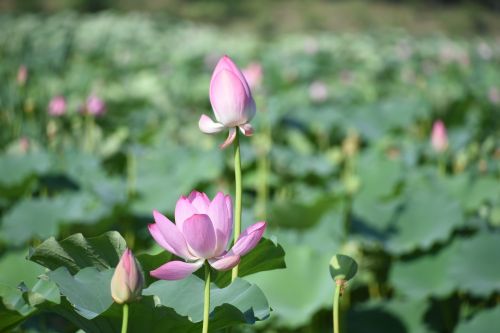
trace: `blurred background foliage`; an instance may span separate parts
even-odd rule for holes
[[[500,324],[500,268],[497,255],[500,251],[500,53],[498,4],[493,1],[394,2],[330,1],[161,1],[56,1],[4,1],[0,2],[0,122],[0,217],[0,321],[27,313],[12,301],[20,282],[32,288],[43,268],[25,260],[28,248],[51,236],[61,239],[76,232],[92,237],[109,230],[119,230],[136,253],[156,251],[146,229],[153,208],[172,215],[177,198],[195,188],[213,195],[219,190],[233,192],[231,152],[217,149],[224,136],[206,136],[196,128],[199,115],[210,112],[208,88],[212,68],[221,55],[227,53],[242,67],[256,62],[262,67],[262,82],[253,89],[259,110],[254,122],[257,134],[243,143],[245,225],[264,218],[270,224],[266,236],[277,239],[286,251],[287,270],[260,273],[247,279],[262,287],[274,311],[269,319],[254,327],[241,326],[240,332],[329,332],[333,285],[328,273],[328,262],[336,251],[352,255],[360,264],[358,276],[350,284],[341,301],[346,332],[493,332]],[[35,316],[15,330],[23,332],[75,332],[72,324],[51,313]],[[441,153],[433,150],[429,140],[433,121],[442,119],[448,130],[449,149]]]

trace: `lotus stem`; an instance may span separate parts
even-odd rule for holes
[[[339,330],[340,325],[339,320],[339,301],[341,288],[344,281],[340,280],[336,280],[336,285],[333,298],[333,310],[332,308],[333,314],[333,333],[340,333],[340,328]]]
[[[122,327],[121,332],[122,333],[127,333],[128,325],[128,324],[129,307],[127,303],[124,303],[123,306]]]
[[[236,189],[235,198],[235,203],[234,226],[234,242],[237,241],[241,231],[242,200],[242,185],[241,164],[241,160],[239,138],[239,133],[237,130],[236,135],[234,142],[234,158],[235,180],[235,185]],[[238,277],[238,265],[232,269],[232,282]]]
[[[203,322],[202,333],[208,333],[209,321],[210,298],[210,270],[209,266],[206,262],[205,265],[205,278],[204,299],[204,303]]]

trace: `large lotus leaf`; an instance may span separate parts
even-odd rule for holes
[[[2,223],[0,230],[0,237],[6,242],[13,244],[19,245],[24,243],[33,237],[46,238],[58,233],[58,225],[62,218],[64,213],[61,209],[59,203],[49,198],[33,199],[24,199],[19,202],[3,216]]]
[[[495,254],[500,253],[500,233],[496,232],[481,232],[471,238],[462,240],[457,244],[457,248],[450,260],[450,274],[453,281],[458,285],[461,290],[464,290],[471,294],[479,296],[487,296],[494,292],[500,291],[500,269],[496,263],[495,258]]]
[[[155,209],[162,211],[173,211],[176,202],[181,195],[187,195],[199,183],[212,180],[218,176],[223,166],[223,160],[220,152],[216,150],[210,152],[192,149],[176,147],[172,148],[162,147],[162,149],[152,149],[138,153],[135,158],[137,162],[136,179],[135,184],[138,197],[134,203],[132,209],[136,212],[142,214],[150,215],[152,210]]]
[[[130,304],[129,307],[129,320],[128,333],[134,333],[151,332],[155,333],[170,332],[181,332],[192,333],[201,331],[202,322],[194,323],[187,317],[179,315],[174,309],[158,305],[155,301],[155,297],[151,296],[143,296],[141,300]],[[89,320],[75,313],[69,303],[64,298],[60,306],[48,308],[48,310],[59,314],[72,322],[78,327],[87,332],[100,333],[117,332],[121,329],[122,313],[122,307],[114,302],[107,310],[97,317]],[[244,319],[242,313],[235,307],[225,304],[212,313],[210,317],[210,331],[216,331],[223,328],[241,323]]]
[[[273,168],[280,174],[289,174],[298,177],[304,177],[311,174],[325,177],[334,170],[334,165],[323,155],[302,152],[302,154],[289,149],[274,145],[272,148],[271,157]]]
[[[27,250],[25,251],[14,251],[8,252],[0,258],[0,285],[16,288],[21,282],[30,287],[34,286],[37,281],[38,276],[44,272],[44,268],[36,263],[26,260]]]
[[[6,307],[4,303],[0,300],[0,332],[8,332],[13,328],[23,321],[25,320],[25,316],[24,316],[18,312],[10,309]]]
[[[250,275],[256,273],[270,270],[286,268],[285,259],[285,252],[281,246],[268,239],[263,238],[256,247],[242,258],[239,265],[239,277]],[[219,272],[214,280],[220,286],[227,285],[231,279],[231,271],[227,271],[225,272]]]
[[[253,323],[257,320],[262,320],[268,317],[270,313],[268,302],[262,291],[257,286],[238,278],[227,287],[221,289],[214,284],[211,285],[211,294],[210,311],[217,313],[220,307],[222,311],[228,311],[227,306],[238,309],[239,322]],[[158,281],[152,284],[143,291],[143,295],[150,295],[156,297],[159,305],[173,308],[180,316],[186,316],[194,323],[202,321],[203,317],[203,297],[204,281],[196,276],[192,275],[182,280],[176,281]]]
[[[1,236],[5,242],[18,245],[24,243],[34,237],[45,239],[52,235],[57,235],[60,224],[80,223],[81,224],[92,224],[97,222],[111,213],[114,207],[112,203],[107,203],[103,197],[87,192],[77,192],[67,193],[51,198],[25,199],[17,203],[4,217],[0,230]]]
[[[500,290],[500,269],[486,260],[480,258],[491,258],[491,254],[500,251],[500,233],[486,233],[482,232],[469,238],[458,238],[435,254],[423,254],[414,259],[405,261],[396,261],[390,273],[390,281],[396,287],[397,292],[415,299],[425,298],[430,296],[443,297],[458,289],[474,295],[486,297],[492,293]]]
[[[310,200],[307,202],[296,200],[284,200],[275,202],[270,208],[269,218],[268,221],[271,225],[285,227],[301,229],[307,229],[317,224],[325,212],[326,212],[331,208],[334,203],[333,197],[328,196],[319,196],[314,200]]]
[[[398,198],[389,200],[377,200],[364,195],[356,197],[353,203],[353,211],[354,217],[352,221],[351,231],[355,235],[359,235],[364,240],[369,240],[383,242],[388,237],[387,235],[391,228],[391,224],[399,208],[402,204],[402,199]]]
[[[305,245],[283,244],[286,252],[287,269],[265,272],[247,277],[246,279],[262,288],[268,298],[273,311],[272,319],[277,326],[292,328],[298,327],[307,323],[312,315],[320,309],[327,307],[331,304],[334,286],[328,271],[328,265],[331,257],[331,253],[318,252]]]
[[[437,242],[442,242],[448,239],[455,228],[462,226],[464,221],[462,211],[459,203],[443,192],[436,192],[429,188],[413,189],[408,198],[404,204],[401,212],[387,231],[386,249],[395,254],[413,251],[417,249],[428,249]]]
[[[350,122],[348,126],[356,128],[360,133],[370,141],[379,139],[394,129],[405,128],[414,121],[417,117],[425,115],[429,112],[430,106],[424,100],[411,97],[391,97],[376,104],[372,104],[355,109],[349,116]]]
[[[412,299],[424,299],[430,296],[441,297],[443,298],[453,292],[457,286],[456,281],[452,279],[449,273],[450,267],[450,261],[456,253],[456,247],[454,244],[448,246],[437,253],[426,253],[415,259],[403,261],[395,261],[391,268],[389,280],[395,288],[397,293],[410,297]]]
[[[478,209],[484,203],[489,203],[493,204],[498,203],[500,196],[500,191],[499,180],[492,176],[484,176],[477,179],[472,179],[468,174],[463,174],[446,179],[446,183],[451,194],[459,200],[466,211],[473,211]]]
[[[364,152],[356,163],[358,172],[361,182],[361,187],[359,196],[367,197],[372,200],[390,195],[395,189],[395,187],[402,178],[403,172],[402,162],[398,159],[390,159],[386,154],[371,149],[370,151]]]
[[[54,158],[56,171],[66,175],[80,187],[82,191],[90,193],[101,202],[102,206],[108,206],[111,210],[115,204],[125,202],[127,198],[126,185],[124,181],[116,177],[112,177],[108,175],[97,157],[80,151],[76,151],[70,150],[58,155]]]
[[[468,333],[472,332],[477,333],[491,333],[497,331],[500,326],[500,308],[498,305],[496,308],[484,310],[480,312],[471,319],[466,321],[465,320],[458,323],[455,332],[458,333]]]
[[[125,239],[116,231],[111,231],[99,236],[90,238],[86,238],[81,234],[75,234],[65,239],[58,241],[51,237],[35,248],[30,251],[29,258],[30,260],[38,263],[52,270],[64,266],[73,274],[86,267],[94,267],[101,271],[116,266],[119,261],[121,255],[126,247]]]
[[[432,330],[425,326],[424,319],[426,313],[429,305],[426,301],[409,301],[391,300],[389,301],[371,301],[367,303],[360,304],[350,309],[347,318],[347,323],[348,331],[352,333],[376,332],[397,333],[428,333]]]
[[[66,267],[61,267],[53,271],[47,273],[48,277],[57,284],[62,295],[66,297],[80,315],[88,319],[92,319],[108,309],[113,302],[111,296],[110,283],[114,270],[110,269],[99,271],[93,267],[88,267],[79,271],[76,275],[72,276]]]
[[[37,152],[24,155],[5,154],[0,156],[0,188],[7,188],[17,186],[26,181],[29,177],[47,172],[50,167],[50,160],[48,155],[43,152]]]
[[[31,290],[24,284],[22,284],[17,288],[13,288],[0,285],[0,295],[1,299],[0,306],[0,332],[7,331],[33,315],[37,313],[37,306],[41,304],[49,305],[46,303],[55,304],[60,304],[60,299],[59,290],[54,283],[40,278]]]

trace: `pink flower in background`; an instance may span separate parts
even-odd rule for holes
[[[128,303],[138,299],[141,295],[144,283],[144,279],[141,269],[130,249],[126,249],[121,258],[116,268],[111,281],[111,294],[114,301],[119,304]]]
[[[485,42],[481,42],[478,46],[477,48],[477,52],[482,59],[485,60],[489,60],[494,56],[492,48],[486,43]]]
[[[242,72],[247,82],[251,89],[255,89],[259,88],[262,82],[263,74],[262,66],[260,63],[256,62],[251,62],[247,67],[242,70]]]
[[[96,95],[95,94],[91,94],[87,99],[84,112],[91,115],[98,116],[104,114],[106,110],[106,106],[105,102]]]
[[[48,113],[52,116],[60,116],[66,113],[66,101],[64,97],[62,96],[55,96],[50,100],[48,108]]]
[[[236,136],[237,127],[246,136],[252,135],[253,129],[249,122],[254,116],[256,112],[256,107],[251,92],[250,88],[243,74],[232,60],[227,56],[223,56],[219,61],[213,73],[210,85],[210,100],[217,122],[214,122],[211,118],[204,114],[200,118],[199,123],[199,127],[202,132],[209,134],[217,133],[229,128],[229,135],[220,148],[225,148],[233,142]]]
[[[496,104],[500,104],[500,91],[499,89],[495,87],[491,87],[488,91],[488,97],[491,103]]]
[[[438,121],[434,122],[431,137],[431,142],[433,149],[437,152],[442,152],[446,150],[448,146],[448,141],[446,128],[444,124],[441,120],[436,120]]]
[[[26,66],[25,65],[21,65],[18,70],[16,79],[18,84],[21,86],[24,86],[27,80],[28,76],[28,70]]]
[[[219,192],[211,202],[205,193],[193,191],[188,197],[182,196],[177,202],[175,209],[175,224],[163,215],[156,211],[153,212],[155,223],[149,225],[149,231],[157,243],[164,249],[187,261],[170,261],[149,273],[154,277],[165,280],[178,280],[186,277],[197,270],[207,261],[214,269],[224,271],[235,267],[243,256],[255,247],[261,238],[266,228],[266,222],[258,222],[247,228],[240,236],[231,249],[228,250],[233,227],[233,209],[231,197]]]
[[[313,55],[317,54],[319,50],[319,45],[318,40],[312,37],[308,37],[304,42],[304,49],[305,53],[312,56]]]
[[[326,85],[326,84],[321,81],[315,81],[310,85],[309,90],[309,95],[312,101],[318,103],[326,101],[328,97],[328,89]]]
[[[19,148],[22,153],[26,153],[29,151],[30,147],[30,141],[28,137],[27,137],[24,136],[19,139],[18,144]]]

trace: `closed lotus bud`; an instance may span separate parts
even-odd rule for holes
[[[57,117],[62,115],[65,114],[66,110],[66,101],[64,97],[60,96],[55,96],[50,100],[48,108],[48,112],[51,116],[55,116]]]
[[[255,104],[248,84],[244,76],[237,66],[228,56],[224,56],[219,61],[213,73],[210,85],[210,101],[212,105],[216,119],[221,123],[227,127],[239,126],[248,122],[254,117],[256,110]]]
[[[448,145],[448,141],[446,128],[444,124],[441,120],[439,120],[434,123],[431,136],[431,143],[434,150],[439,153],[444,151],[447,149]]]
[[[242,71],[247,82],[251,89],[258,89],[260,86],[262,82],[263,74],[262,66],[261,64],[257,62],[253,62],[246,67]]]
[[[18,70],[17,75],[17,82],[19,85],[20,86],[24,86],[27,80],[28,76],[28,71],[26,66],[25,65],[21,65]]]
[[[144,283],[143,273],[138,263],[130,250],[126,249],[121,258],[116,268],[111,281],[111,294],[114,301],[119,304],[128,303],[132,302],[140,298]]]
[[[229,134],[227,139],[220,147],[225,148],[233,142],[236,136],[236,130],[239,129],[243,135],[248,136],[252,135],[253,129],[249,122],[255,116],[256,110],[256,106],[248,83],[243,74],[233,61],[227,56],[223,56],[219,61],[213,73],[210,85],[210,100],[214,113],[216,121],[214,121],[208,116],[204,114],[200,117],[199,123],[199,127],[202,132],[209,134],[217,133],[229,128]]]
[[[88,98],[86,102],[85,111],[88,114],[96,116],[99,116],[105,113],[106,109],[106,105],[104,101],[96,95],[92,94]]]

